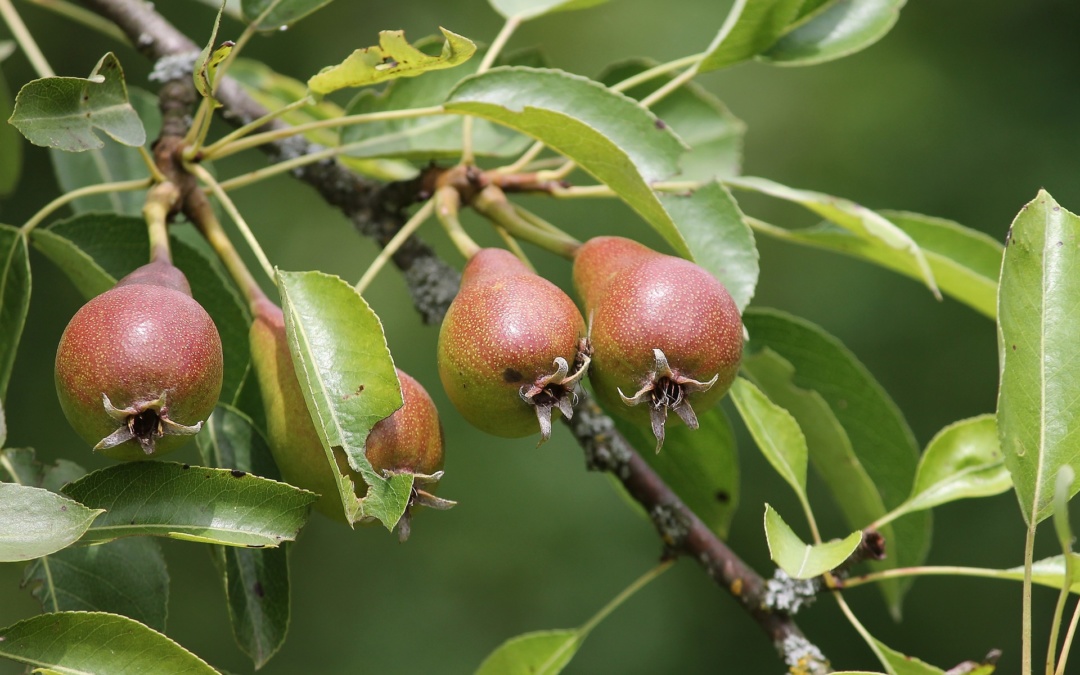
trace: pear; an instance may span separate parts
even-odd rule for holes
[[[738,308],[722,283],[693,262],[654,251],[639,243],[622,237],[596,237],[584,243],[575,254],[573,274],[575,287],[585,306],[593,352],[589,378],[598,398],[607,410],[633,420],[648,421],[657,440],[657,451],[663,443],[669,410],[691,428],[698,428],[697,414],[713,407],[729,389],[737,373],[742,354],[743,328]]]

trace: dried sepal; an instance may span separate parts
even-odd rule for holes
[[[672,370],[665,354],[661,349],[653,348],[655,368],[648,374],[644,385],[632,396],[628,396],[620,389],[616,390],[625,405],[632,406],[648,403],[652,430],[657,440],[656,453],[660,451],[665,438],[665,427],[669,408],[691,429],[697,429],[699,425],[696,414],[687,398],[689,394],[707,391],[713,387],[718,380],[719,374],[715,374],[709,381],[703,382],[681,375]]]
[[[125,408],[117,408],[103,391],[102,402],[106,413],[121,424],[116,430],[99,441],[94,447],[95,451],[112,448],[133,439],[140,445],[146,455],[153,455],[156,449],[156,440],[166,435],[189,436],[197,434],[202,429],[202,421],[190,426],[177,423],[169,418],[165,395],[163,394],[152,401],[135,403]]]

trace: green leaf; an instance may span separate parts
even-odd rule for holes
[[[7,562],[29,560],[53,553],[70,545],[81,537],[103,510],[90,508],[44,489],[15,483],[0,483],[0,562]]]
[[[85,297],[91,298],[108,290],[121,278],[149,260],[149,245],[146,225],[140,218],[106,214],[85,214],[33,231],[31,238],[36,248],[61,269]],[[203,306],[214,321],[222,341],[224,361],[221,400],[232,402],[242,386],[250,362],[248,334],[250,319],[246,304],[240,297],[222,265],[203,240],[190,229],[173,226],[171,245],[174,262],[187,276],[194,299]]]
[[[471,40],[440,27],[446,41],[439,56],[429,56],[406,41],[403,31],[380,31],[380,45],[355,50],[342,64],[325,68],[308,80],[308,85],[311,91],[318,94],[325,94],[345,88],[365,86],[402,77],[414,77],[432,70],[451,68],[467,61],[476,52],[476,46]]]
[[[375,472],[366,458],[364,444],[372,426],[402,406],[400,387],[379,318],[352,286],[337,277],[318,272],[278,272],[278,277],[287,334],[293,353],[295,370],[329,463],[339,474],[338,487],[346,516],[353,521],[359,518],[376,518],[392,531],[405,511],[412,486],[413,474],[397,474],[388,479]],[[340,473],[334,454],[335,449],[343,452],[353,470],[359,472],[368,486],[364,500],[356,500],[351,479]]]
[[[808,457],[807,442],[795,418],[787,411],[774,403],[751,382],[741,377],[734,382],[730,392],[733,401],[748,429],[762,453],[777,472],[795,491],[802,502],[806,502],[806,480]]]
[[[879,40],[889,31],[899,18],[899,12],[907,0],[836,0],[830,3],[823,3],[821,10],[805,16],[799,21],[761,57],[764,61],[777,65],[799,66],[816,64],[844,57],[866,48]]]
[[[391,120],[346,126],[341,129],[340,142],[351,146],[348,157],[400,157],[421,161],[444,158],[457,158],[462,152],[462,118],[456,114],[430,117]],[[463,77],[474,74],[480,66],[479,59],[475,58],[453,70],[430,71],[420,78],[399,79],[392,82],[380,93],[365,89],[350,103],[346,112],[350,115],[435,106],[440,105]],[[522,153],[530,143],[529,138],[486,120],[476,120],[473,129],[473,151],[476,156],[512,156]],[[432,40],[420,40],[416,46],[427,53],[436,44]]]
[[[655,470],[687,506],[712,530],[722,537],[726,537],[738,504],[740,488],[737,445],[727,417],[720,406],[699,415],[699,429],[691,430],[682,425],[668,429],[663,453],[655,453],[655,439],[647,425],[636,425],[619,418],[613,418],[618,428],[646,462]]]
[[[1065,555],[1057,555],[1034,562],[1032,568],[1032,582],[1038,584],[1060,590],[1064,586],[1068,567],[1070,566],[1075,569],[1080,562],[1080,554],[1069,553],[1071,559],[1067,565]],[[1005,570],[994,570],[996,578],[1009,579],[1023,582],[1025,571],[1023,565]],[[1074,576],[1069,592],[1080,594],[1080,580]]]
[[[263,12],[273,5],[271,11],[256,27],[260,30],[278,30],[293,24],[302,18],[330,3],[332,0],[242,0],[241,4],[243,16],[252,23],[261,16]]]
[[[583,9],[605,3],[609,0],[488,0],[494,9],[507,19],[514,18],[522,21],[532,19],[548,13],[562,11]]]
[[[886,248],[894,257],[906,259],[905,263],[914,266],[918,271],[918,276],[936,296],[940,297],[934,274],[922,250],[909,235],[881,215],[848,200],[810,191],[794,189],[766,179],[753,177],[741,177],[726,181],[730,186],[753,191],[773,197],[799,204],[862,239],[873,240],[874,246]]]
[[[951,221],[907,212],[879,211],[881,215],[908,235],[923,252],[941,291],[993,319],[996,315],[997,283],[1003,250],[1002,244],[989,236]],[[784,240],[834,251],[864,259],[918,280],[922,279],[921,271],[913,258],[899,254],[880,239],[864,238],[826,222],[814,227],[792,230],[763,225],[761,231]]]
[[[287,546],[271,549],[255,549],[232,547],[215,547],[214,555],[222,571],[233,635],[241,649],[253,660],[256,669],[261,668],[279,650],[285,639],[290,619],[290,588]],[[229,406],[218,406],[196,438],[205,461],[219,467],[237,469],[264,476],[277,478],[277,470],[265,439],[244,414]]]
[[[751,337],[744,352],[743,371],[772,401],[789,411],[796,418],[806,437],[811,462],[843,512],[850,528],[862,529],[902,503],[911,492],[919,453],[912,432],[895,404],[857,358],[835,338],[813,324],[775,310],[752,309],[743,314],[744,323]],[[870,563],[874,570],[921,565],[930,543],[930,513],[920,511],[881,528],[890,552],[886,560]],[[911,580],[889,579],[879,585],[893,613],[898,615],[901,597]]]
[[[1055,481],[1054,504],[1054,523],[1055,531],[1064,554],[1068,556],[1072,553],[1072,549],[1074,537],[1071,529],[1068,510],[1069,490],[1075,478],[1075,473],[1071,466],[1066,465],[1060,468]]]
[[[1080,328],[1080,316],[1073,311],[1080,299],[1080,218],[1059,206],[1047,192],[1041,190],[1037,197],[1023,208],[1010,227],[1002,268],[998,304],[998,343],[1001,378],[997,413],[1001,446],[1026,521],[1032,525],[1045,519],[1052,512],[1053,482],[1062,466],[1080,469],[1080,438],[1077,422],[1080,417],[1080,357],[1074,345]],[[1070,497],[1080,490],[1080,483],[1074,482],[1068,493]]]
[[[561,672],[572,659],[581,644],[583,637],[578,630],[548,630],[523,634],[507,640],[488,656],[476,671],[476,675],[555,675]]]
[[[133,180],[148,177],[148,169],[139,151],[123,145],[110,143],[99,149],[78,153],[50,150],[50,158],[61,190],[65,192],[101,183]],[[112,212],[141,217],[146,193],[142,190],[86,196],[71,202],[70,206],[75,213],[98,212]],[[128,92],[131,104],[143,122],[149,139],[156,139],[160,132],[161,120],[157,96],[142,89],[131,87]]]
[[[803,0],[736,0],[718,34],[707,50],[707,54],[698,66],[698,72],[706,72],[730,66],[748,60],[772,47],[795,18]]]
[[[703,87],[692,82],[688,82],[652,105],[650,110],[676,133],[690,148],[679,160],[679,181],[707,181],[739,175],[741,166],[743,137],[746,131],[745,123],[732,114],[722,102]],[[657,65],[655,61],[644,59],[633,59],[610,66],[602,74],[599,80],[610,87]],[[625,94],[636,100],[642,99],[659,86],[670,81],[673,76],[665,75],[626,90]]]
[[[0,399],[6,399],[6,392],[29,307],[31,292],[31,276],[27,241],[25,236],[16,228],[0,223]]]
[[[16,97],[15,108],[10,121],[32,144],[74,152],[104,147],[94,130],[99,129],[121,144],[138,147],[146,143],[146,131],[137,113],[128,100],[127,91],[119,61],[110,51],[100,60],[88,78],[56,77],[34,80],[23,86]]]
[[[905,513],[930,508],[956,500],[997,495],[1011,488],[1011,481],[1000,449],[995,415],[982,415],[956,422],[944,428],[930,441],[919,462],[911,495],[896,512]]]
[[[158,543],[154,539],[141,537],[114,541],[99,545],[70,547],[34,561],[25,569],[22,585],[31,587],[33,596],[39,600],[44,612],[79,611],[109,612],[129,617],[159,631],[165,631],[169,586],[169,578],[164,557]]]
[[[63,492],[91,508],[103,508],[108,511],[86,532],[82,542],[91,543],[138,535],[154,535],[199,542],[252,547],[274,546],[294,540],[306,520],[317,495],[285,484],[238,471],[204,468],[159,461],[120,464],[94,472],[67,486]]]
[[[946,675],[944,671],[913,657],[905,655],[890,648],[876,639],[874,641],[888,675]]]
[[[21,134],[12,125],[5,123],[14,111],[14,102],[6,80],[0,70],[0,196],[5,196],[13,192],[19,181],[23,160],[23,143]],[[14,48],[14,43],[6,41],[0,41],[0,57],[8,46]]]
[[[112,673],[118,675],[140,673],[182,673],[186,675],[214,675],[217,671],[167,637],[127,617],[97,612],[59,612],[40,615],[0,629],[0,656],[41,669],[72,675],[79,673]]]
[[[226,59],[234,46],[233,42],[227,41],[215,48],[221,17],[225,7],[225,2],[223,0],[215,19],[209,40],[196,59],[193,70],[193,79],[196,90],[202,97],[211,99],[215,108],[220,106],[213,95],[217,79],[217,69]]]
[[[591,80],[560,71],[519,67],[503,67],[464,79],[452,93],[444,107],[450,110],[478,116],[506,125],[543,142],[575,162],[584,170],[607,185],[654,227],[680,255],[691,256],[690,251],[678,228],[650,186],[653,182],[665,180],[677,174],[679,158],[685,150],[684,143],[651,112],[627,97],[616,93]]]
[[[229,69],[229,77],[237,81],[247,94],[268,110],[278,110],[308,95],[307,84],[281,74],[259,61],[251,59],[236,58]],[[339,160],[346,164],[350,169],[387,182],[410,179],[418,174],[418,170],[407,162],[383,159],[370,160],[339,155]],[[309,103],[280,115],[280,119],[293,126],[344,116],[345,112],[340,106],[326,99],[316,101],[309,99]],[[303,135],[310,141],[328,147],[339,146],[339,134],[336,130],[323,128],[310,130]]]
[[[34,458],[34,450],[29,448],[10,448],[0,451],[0,478],[8,482],[35,487],[42,487],[44,475],[44,466]]]
[[[835,540],[815,545],[808,545],[803,542],[772,507],[766,504],[765,513],[765,528],[771,559],[793,579],[809,579],[834,569],[843,563],[858,547],[862,540],[862,531],[855,531],[842,540]]]

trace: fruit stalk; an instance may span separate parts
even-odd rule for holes
[[[180,190],[172,182],[162,182],[149,189],[143,209],[143,215],[148,227],[151,262],[162,261],[171,264],[172,260],[168,236],[168,218],[180,197]]]
[[[569,235],[546,229],[541,229],[521,216],[499,187],[492,185],[487,185],[475,196],[471,203],[475,210],[514,236],[568,259],[573,258],[581,243]]]

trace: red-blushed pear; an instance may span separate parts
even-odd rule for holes
[[[698,426],[696,413],[711,409],[727,392],[737,373],[742,354],[743,328],[738,308],[724,286],[704,269],[685,259],[659,253],[623,237],[596,237],[584,243],[575,255],[573,277],[588,317],[593,360],[589,377],[597,396],[608,410],[631,419],[648,420],[657,440],[657,451],[662,445],[669,410],[691,428]]]
[[[506,250],[490,248],[478,251],[465,266],[459,291],[442,322],[438,343],[438,370],[447,395],[464,418],[482,431],[504,437],[521,437],[541,432],[541,443],[550,436],[553,409],[570,418],[576,395],[574,390],[588,366],[585,323],[575,304],[561,289],[529,270],[520,260]]]
[[[191,296],[190,288],[183,272],[161,259],[136,269],[109,290],[86,303],[70,321],[60,340],[55,361],[55,383],[63,412],[77,433],[99,452],[116,460],[135,460],[161,456],[183,445],[197,431],[216,405],[222,384],[223,357],[219,334],[210,316]]]

